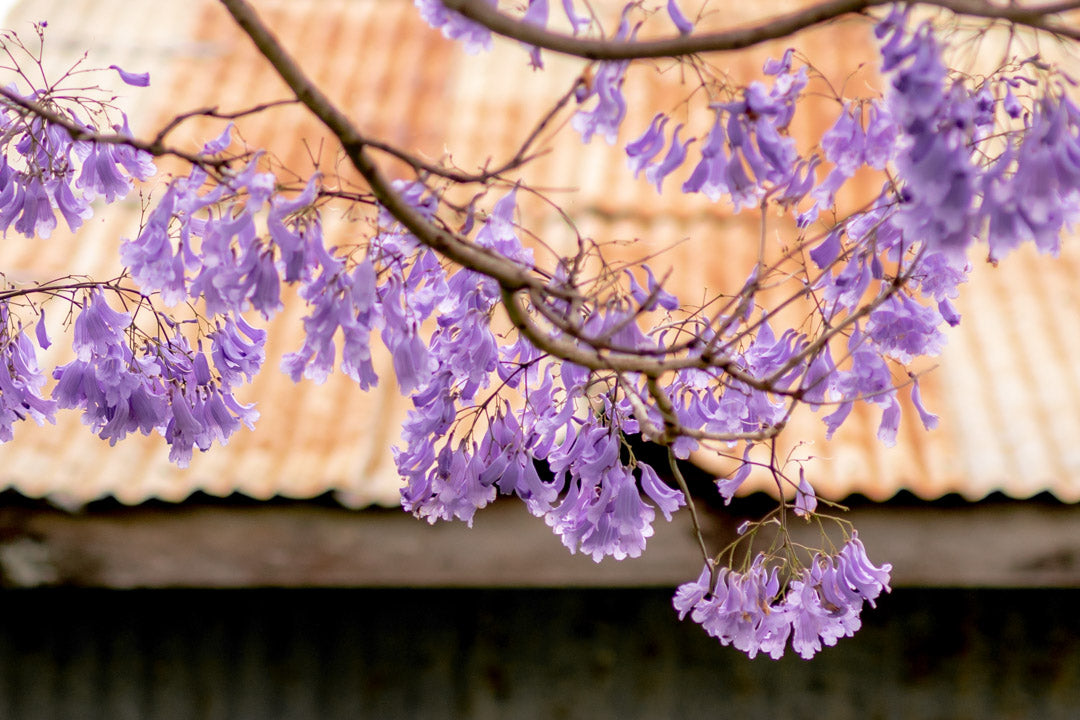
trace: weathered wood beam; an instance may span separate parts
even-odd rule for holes
[[[673,523],[659,522],[643,558],[595,563],[587,556],[571,556],[542,521],[529,517],[519,503],[504,502],[478,513],[473,530],[454,522],[430,526],[394,510],[351,511],[302,503],[259,506],[197,505],[122,509],[73,515],[49,508],[0,508],[0,577],[7,586],[63,585],[120,588],[153,587],[305,587],[392,586],[433,587],[672,586],[696,577],[702,565],[686,512]],[[1016,503],[997,503],[945,508],[871,505],[854,509],[846,516],[855,524],[874,561],[894,564],[894,586],[953,587],[1080,587],[1080,507]],[[714,511],[705,514],[709,546],[720,547],[743,518]],[[816,542],[816,527],[795,527],[799,540]]]

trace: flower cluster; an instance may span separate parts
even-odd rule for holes
[[[222,375],[215,377],[205,353],[191,349],[182,335],[142,346],[137,353],[132,350],[128,334],[133,331],[131,315],[111,309],[100,290],[92,291],[75,319],[73,345],[78,357],[53,371],[56,382],[52,394],[58,408],[82,409],[84,423],[112,445],[135,431],[146,435],[157,430],[171,447],[170,460],[186,467],[196,446],[205,452],[215,440],[224,445],[241,424],[252,427],[259,414],[236,400],[231,391],[239,376],[255,372],[261,362],[263,335],[243,323],[228,322],[214,333],[213,358]],[[238,328],[247,336],[246,340],[237,333]]]
[[[804,197],[813,185],[813,170],[819,159],[801,160],[795,148],[795,142],[786,132],[794,114],[797,100],[808,81],[805,67],[792,73],[790,52],[782,61],[770,61],[766,69],[776,77],[770,88],[761,82],[750,83],[739,100],[712,104],[714,123],[700,146],[700,159],[681,187],[683,193],[703,193],[713,200],[729,197],[736,210],[756,206],[767,191],[776,193],[777,202],[784,206],[794,206]],[[663,129],[670,119],[658,113],[643,134],[625,147],[629,165],[635,177],[643,170],[649,182],[661,191],[664,178],[682,166],[688,157],[688,148],[694,139],[679,140],[680,125],[673,131],[667,153],[657,160],[666,143]]]
[[[552,362],[522,337],[500,352],[489,323],[501,291],[493,281],[471,270],[461,269],[443,285],[427,279],[421,287],[439,287],[436,327],[428,344],[429,373],[412,394],[413,405],[403,429],[404,448],[396,451],[398,470],[408,483],[402,492],[404,508],[431,521],[456,518],[470,523],[475,512],[501,493],[518,495],[534,515],[542,516],[571,551],[589,554],[596,560],[639,556],[651,534],[656,505],[667,518],[685,501],[681,494],[665,485],[650,466],[623,460],[623,435],[634,427],[629,409],[610,405],[599,415],[576,401],[588,397],[589,373],[563,362],[556,378]],[[520,244],[513,222],[517,194],[513,191],[498,201],[476,236],[477,244],[531,268],[533,254]],[[607,336],[613,347],[631,348],[649,344],[625,312],[592,313],[580,330],[589,337]],[[634,282],[632,293],[644,305],[674,307],[677,301],[660,287],[650,272],[646,289]],[[493,405],[489,416],[469,422],[480,442],[454,436],[462,407]],[[493,395],[480,402],[480,394],[496,375],[504,386],[519,391],[524,399],[515,407]],[[409,278],[426,271],[421,256],[414,258]],[[412,301],[401,306],[420,304],[420,286],[413,286]],[[543,479],[536,463],[544,463],[551,477]],[[408,239],[399,238],[394,247],[402,247]]]
[[[980,216],[986,218],[991,260],[996,261],[1023,242],[1031,239],[1042,252],[1058,253],[1061,232],[1080,218],[1077,209],[1080,198],[1080,111],[1065,94],[1043,96],[1033,110],[1028,128],[1019,143],[1009,145],[977,183],[983,197]]]
[[[268,318],[280,309],[280,276],[272,243],[262,238],[256,226],[256,217],[270,199],[275,189],[275,178],[268,173],[257,171],[257,157],[241,172],[203,193],[209,177],[204,169],[195,166],[187,177],[174,179],[151,213],[138,237],[126,240],[121,247],[121,257],[143,289],[159,293],[167,304],[174,305],[189,298],[203,300],[209,315],[237,313],[253,308]],[[290,251],[295,244],[279,223],[271,223],[271,240],[276,239],[274,232],[279,232]]]
[[[590,142],[593,136],[599,134],[612,146],[617,140],[619,129],[627,113],[627,103],[622,91],[626,72],[630,65],[630,61],[611,61],[598,64],[593,74],[580,80],[574,96],[580,107],[595,98],[595,104],[589,109],[579,109],[570,121],[573,128],[580,133],[584,143]],[[637,27],[631,29],[629,17],[634,5],[630,4],[624,10],[614,40],[632,40],[636,35]]]
[[[783,656],[790,638],[792,647],[803,659],[809,659],[825,646],[834,646],[839,638],[850,636],[861,627],[860,612],[865,602],[873,606],[881,593],[889,591],[890,565],[873,566],[857,533],[853,532],[851,538],[835,556],[816,554],[808,568],[803,569],[782,588],[777,567],[768,568],[766,555],[758,555],[751,567],[743,573],[723,568],[713,571],[707,564],[697,580],[680,586],[675,593],[673,604],[681,619],[688,615],[724,645],[730,645],[754,657],[761,651],[776,660]]]
[[[133,186],[133,180],[145,180],[153,176],[156,170],[149,154],[123,144],[74,139],[66,128],[50,123],[18,106],[0,102],[0,125],[3,155],[0,159],[0,231],[11,229],[28,238],[49,238],[58,225],[57,210],[73,232],[92,215],[91,203],[99,197],[110,203],[127,196]],[[6,89],[27,101],[64,111],[60,106],[54,106],[48,94],[35,92],[23,96],[11,84]],[[127,119],[124,115],[122,123],[111,128],[119,135],[131,137]],[[79,126],[90,135],[99,130],[91,122],[77,121]]]
[[[7,442],[13,439],[12,429],[15,422],[31,418],[40,425],[47,421],[52,422],[57,403],[42,396],[42,389],[47,379],[39,367],[33,342],[13,321],[7,303],[0,303],[0,385],[0,442]],[[37,337],[43,348],[48,347],[48,340],[44,333],[44,325],[39,322]]]

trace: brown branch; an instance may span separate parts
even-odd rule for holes
[[[216,160],[168,146],[157,140],[149,142],[139,140],[130,136],[116,133],[102,133],[90,129],[38,102],[25,99],[7,87],[0,87],[0,96],[24,111],[37,116],[49,123],[64,128],[73,140],[93,142],[102,144],[127,146],[144,151],[156,157],[165,156],[175,156],[195,165],[206,167],[219,167],[227,164],[227,160]]]
[[[391,145],[367,138],[368,145],[400,159],[417,171],[439,176],[458,183],[486,183],[530,162],[540,156],[544,151],[529,154],[529,149],[552,120],[569,102],[574,96],[577,86],[576,82],[548,111],[536,124],[531,132],[523,141],[513,157],[494,169],[475,173],[467,173],[450,169],[424,161]]]
[[[346,155],[369,186],[376,200],[399,222],[421,242],[459,265],[473,269],[498,281],[502,287],[514,291],[525,288],[542,289],[550,295],[554,292],[528,268],[473,243],[431,222],[401,197],[374,162],[367,150],[372,144],[308,77],[245,0],[221,0],[222,4],[302,104],[338,138]]]
[[[556,52],[588,59],[609,61],[686,56],[699,53],[741,50],[772,40],[780,39],[849,14],[857,14],[878,6],[889,4],[894,0],[828,0],[806,8],[760,21],[752,25],[715,32],[644,41],[580,38],[552,31],[507,15],[478,0],[442,0],[446,7],[502,36]],[[918,0],[918,4],[938,7],[960,15],[1010,22],[1080,40],[1080,30],[1048,23],[1049,17],[1080,7],[1080,2],[1073,0],[1031,7],[1010,4],[1006,6],[991,4],[982,0]]]
[[[509,16],[478,0],[442,0],[446,7],[502,36],[556,52],[594,60],[623,60],[682,56],[701,53],[744,49],[767,41],[785,37],[812,26],[875,6],[885,4],[893,0],[829,0],[805,9],[771,18],[754,25],[711,33],[695,34],[655,40],[635,41],[580,38],[554,32]]]
[[[235,120],[249,115],[256,114],[277,106],[293,104],[297,101],[291,99],[287,99],[262,103],[242,110],[231,112],[221,112],[216,106],[200,108],[180,114],[171,119],[156,135],[152,143],[163,143],[166,137],[182,123],[192,118],[199,117],[207,117],[217,119]]]
[[[706,564],[710,567],[710,572],[713,572],[714,564],[709,553],[703,536],[702,527],[692,495],[688,485],[678,466],[677,459],[670,445],[668,451],[668,458],[673,477],[684,495],[688,509],[690,513],[694,532]]]
[[[593,346],[588,337],[570,330],[568,337],[561,332],[554,336],[538,326],[520,304],[517,290],[504,287],[502,293],[503,304],[512,323],[535,347],[551,355],[595,371],[613,371],[619,373],[638,373],[652,377],[659,377],[667,373],[689,368],[717,370],[757,390],[790,395],[745,371],[729,358],[710,355],[695,355],[661,358],[655,358],[624,350],[610,350],[602,346]],[[538,306],[538,296],[543,290],[529,289],[534,306]]]

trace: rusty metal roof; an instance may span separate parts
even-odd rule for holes
[[[928,499],[956,492],[974,501],[996,490],[1017,498],[1047,491],[1066,501],[1080,500],[1080,365],[1069,360],[1080,356],[1080,251],[1069,243],[1058,261],[1020,252],[996,269],[978,266],[958,305],[964,315],[936,369],[922,380],[924,401],[943,418],[937,431],[924,433],[913,413],[906,413],[896,448],[886,449],[876,440],[877,410],[862,410],[827,444],[819,417],[797,416],[786,433],[821,460],[810,467],[821,493],[838,499],[856,493],[883,500],[904,489]],[[395,504],[399,482],[389,453],[407,406],[390,380],[366,395],[345,378],[296,385],[275,369],[279,358],[301,344],[300,308],[295,302],[272,322],[267,366],[247,395],[263,413],[255,432],[240,431],[227,446],[196,456],[186,471],[170,466],[161,438],[131,438],[111,448],[87,431],[72,412],[62,413],[56,427],[18,426],[15,440],[0,447],[0,486],[72,506],[110,495],[129,504],[156,498],[178,502],[197,490],[220,496],[238,492],[260,499],[276,496],[307,498],[334,491],[346,505]],[[468,57],[424,24],[406,0],[261,0],[255,7],[325,90],[370,134],[436,159],[447,152],[465,169],[512,154],[522,134],[583,70],[583,62],[548,55],[546,73],[531,73],[519,45],[497,41],[493,56]],[[22,31],[34,20],[48,19],[47,55],[61,68],[88,49],[90,63],[151,72],[151,88],[127,92],[118,100],[130,110],[137,134],[151,133],[176,112],[214,104],[226,111],[287,96],[283,86],[213,0],[159,0],[153,4],[112,0],[35,0],[17,4],[6,25]],[[573,214],[583,235],[626,242],[618,251],[631,258],[674,245],[653,267],[673,270],[671,283],[687,297],[745,275],[741,263],[758,223],[672,192],[659,197],[645,182],[630,179],[618,154],[596,139],[590,146],[564,142],[522,172],[532,185],[548,189]],[[131,199],[123,210],[102,212],[74,239],[59,233],[46,242],[7,237],[0,248],[0,268],[30,277],[49,277],[74,272],[101,276],[116,270],[118,239],[136,231],[139,203]],[[287,166],[304,167],[315,156],[326,169],[338,157],[318,125],[296,109],[277,109],[241,123],[248,144],[268,148]],[[840,74],[852,55],[869,47],[859,20],[809,34],[801,44],[825,74]],[[634,88],[649,102],[633,103],[623,132],[627,138],[646,126],[653,108],[676,109],[680,68],[673,67]],[[709,61],[734,77],[749,77],[779,45],[738,56],[721,55]],[[573,247],[573,236],[559,219],[538,214],[538,203],[528,223],[554,249]],[[192,123],[172,139],[194,149],[218,126]],[[343,219],[329,222],[329,235],[345,243],[358,229]],[[820,132],[831,120],[827,112],[809,112],[802,132]],[[742,9],[764,15],[785,4],[770,1]],[[392,373],[383,358],[380,375]]]

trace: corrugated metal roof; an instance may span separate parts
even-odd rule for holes
[[[1075,286],[1080,257],[1070,245],[1057,262],[1022,252],[996,270],[978,267],[959,304],[966,320],[952,332],[939,368],[922,379],[924,399],[943,419],[938,430],[926,434],[909,412],[895,448],[885,449],[876,441],[877,411],[864,410],[827,444],[819,417],[796,416],[786,434],[820,457],[811,474],[822,493],[839,499],[855,492],[884,500],[903,488],[928,499],[955,492],[974,500],[996,490],[1020,498],[1048,490],[1064,500],[1080,500],[1080,370],[1069,360],[1080,356],[1080,292]],[[172,467],[160,438],[132,438],[111,449],[66,412],[55,427],[18,427],[15,441],[0,447],[0,485],[75,504],[110,495],[130,504],[156,497],[177,502],[197,490],[217,495],[312,497],[335,490],[347,504],[396,503],[398,482],[389,454],[406,407],[391,380],[367,395],[339,376],[320,386],[294,384],[274,369],[281,355],[299,346],[302,309],[293,303],[273,323],[267,368],[248,393],[263,413],[256,433],[240,432],[227,446],[196,457],[187,471]],[[531,73],[517,44],[497,42],[494,54],[469,58],[424,25],[410,3],[396,0],[264,0],[256,8],[319,83],[371,134],[436,159],[447,152],[465,169],[513,154],[514,143],[582,71],[583,62],[548,55],[546,73]],[[49,19],[48,52],[58,68],[89,48],[90,62],[152,72],[153,86],[121,98],[144,135],[177,112],[214,104],[227,111],[286,96],[285,89],[215,2],[164,0],[150,4],[108,0],[35,0],[16,7],[8,24],[22,31],[32,19]],[[673,267],[672,284],[686,296],[745,277],[758,222],[668,191],[662,197],[623,171],[620,155],[598,140],[585,147],[571,140],[524,170],[531,185],[549,190],[575,217],[582,233],[600,240],[631,240],[616,251],[633,258],[674,245],[655,268]],[[34,244],[9,236],[0,249],[0,267],[38,277],[75,271],[100,276],[116,268],[116,244],[137,226],[138,201],[132,200],[125,212],[103,212],[73,241],[60,235]],[[268,147],[287,166],[301,168],[315,155],[327,170],[338,157],[316,123],[291,107],[246,119],[240,127],[250,146]],[[804,47],[824,74],[842,78],[852,56],[868,48],[862,20],[806,35]],[[646,126],[654,107],[678,111],[680,67],[671,66],[656,83],[644,67],[633,91],[647,101],[633,104],[623,130],[627,138]],[[556,218],[540,216],[541,204],[524,202],[525,219],[556,252],[573,247],[574,235]],[[710,57],[715,68],[739,78],[755,74],[764,57],[784,49],[777,45],[750,54]],[[174,142],[194,148],[220,127],[195,122],[176,133]],[[801,133],[820,133],[832,119],[828,106],[803,114]],[[357,230],[344,221],[330,223],[330,234],[344,242]],[[774,2],[741,10],[764,15],[785,4]],[[559,191],[569,183],[581,190],[573,195]],[[389,376],[389,364],[381,359],[380,375]]]

